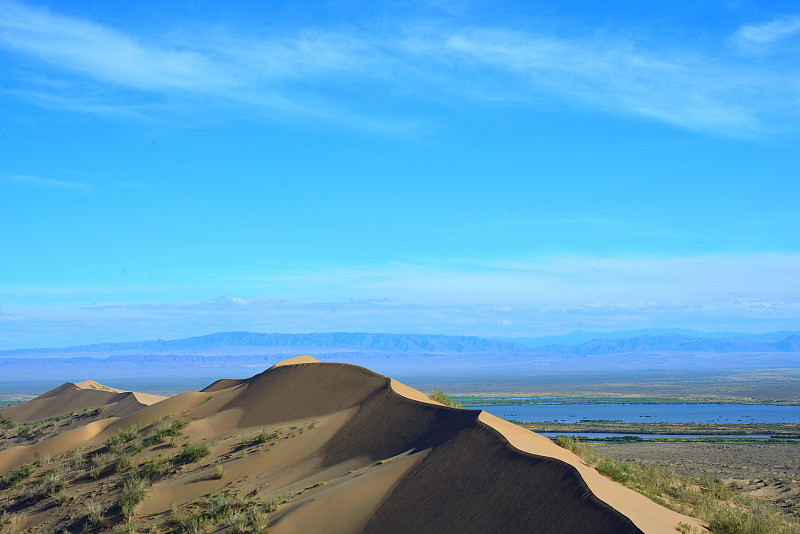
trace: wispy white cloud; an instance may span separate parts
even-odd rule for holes
[[[756,136],[780,127],[774,117],[798,117],[797,78],[793,71],[746,59],[727,57],[723,41],[717,51],[654,47],[632,37],[612,37],[600,31],[578,38],[504,27],[484,27],[433,20],[395,21],[392,31],[379,34],[365,27],[305,28],[266,32],[267,37],[199,30],[203,38],[134,37],[121,30],[15,3],[0,4],[0,47],[38,59],[95,84],[122,88],[135,94],[165,95],[174,105],[194,95],[223,106],[232,104],[260,110],[274,118],[306,117],[378,131],[414,131],[425,127],[428,117],[393,118],[389,99],[411,98],[440,104],[454,97],[484,104],[500,103],[535,109],[555,102],[619,114],[647,117],[689,129],[738,136]],[[54,85],[50,83],[25,88],[41,104],[68,106],[72,102],[78,110],[111,113],[111,102],[97,101],[97,92],[77,84]],[[800,17],[785,17],[764,25],[741,27],[736,38],[751,43],[774,42],[798,32]],[[116,91],[113,98],[128,114],[145,113],[148,104],[131,95],[126,99]],[[368,111],[364,104],[363,93],[365,85],[377,103]]]
[[[747,47],[771,45],[775,43],[800,34],[800,16],[796,15],[789,15],[777,18],[766,23],[742,26],[735,34],[733,38],[738,45]]]
[[[26,185],[36,187],[54,189],[85,189],[89,187],[89,184],[73,181],[69,181],[57,179],[27,175],[5,175],[0,178],[0,183],[4,182],[14,184]]]

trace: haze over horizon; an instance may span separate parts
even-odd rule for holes
[[[0,2],[0,350],[162,338],[171,339],[231,330],[266,332],[390,332],[519,337],[655,328],[756,333],[800,329],[800,179],[800,10],[791,2],[628,3],[498,2],[347,3],[245,2],[216,7],[194,2]]]

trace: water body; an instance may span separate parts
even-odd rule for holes
[[[555,437],[559,435],[565,435],[575,437],[580,437],[590,439],[601,439],[619,438],[625,436],[632,436],[644,439],[677,438],[684,439],[717,438],[742,438],[769,439],[770,435],[688,435],[666,434],[646,434],[624,433],[598,433],[576,432],[536,432],[539,434],[548,437]]]
[[[535,404],[516,406],[473,406],[469,408],[480,409],[505,419],[521,421],[560,422],[578,422],[584,420],[605,420],[629,422],[744,423],[789,423],[800,424],[800,406],[749,405],[731,404]]]

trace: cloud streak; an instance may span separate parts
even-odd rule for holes
[[[421,112],[412,119],[392,117],[393,102],[410,99],[439,105],[443,94],[479,105],[504,104],[536,109],[554,102],[616,114],[642,116],[692,130],[737,136],[756,136],[777,128],[775,116],[799,116],[796,74],[762,63],[724,56],[722,42],[718,50],[655,49],[630,38],[613,38],[599,32],[576,39],[504,27],[484,27],[434,20],[397,22],[392,33],[378,34],[366,27],[286,30],[267,38],[208,31],[201,39],[135,38],[122,30],[13,3],[0,4],[0,45],[13,53],[36,58],[56,68],[73,82],[54,87],[34,84],[26,89],[39,103],[58,103],[84,111],[109,112],[110,102],[96,102],[97,88],[122,88],[132,93],[125,99],[115,90],[113,97],[130,115],[147,107],[136,94],[167,97],[177,106],[180,99],[213,97],[218,106],[235,105],[264,112],[275,118],[305,117],[379,131],[415,131],[432,120]],[[752,43],[769,43],[795,34],[800,26],[797,17],[787,17],[765,25],[741,27],[735,38]],[[363,90],[380,101],[372,110],[363,107]]]
[[[72,181],[68,181],[50,178],[27,175],[7,175],[1,179],[3,182],[50,189],[85,189],[90,186],[85,183]]]
[[[746,25],[741,27],[736,33],[733,38],[738,44],[746,46],[756,46],[769,45],[786,39],[796,35],[800,34],[800,16],[796,15],[791,15],[777,18],[769,22],[755,25]]]

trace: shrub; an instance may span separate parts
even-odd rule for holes
[[[101,476],[107,465],[115,459],[114,455],[107,452],[97,453],[91,456],[91,466],[89,472],[90,476],[95,479]]]
[[[457,403],[453,399],[443,392],[433,388],[430,398],[446,406],[453,408],[462,408],[461,404]]]
[[[215,464],[215,469],[214,478],[218,479],[222,479],[224,477],[225,471],[224,466],[220,463]]]
[[[62,489],[58,493],[56,497],[56,503],[59,507],[69,501],[70,497],[66,491]]]
[[[556,444],[571,451],[588,462],[592,462],[594,460],[595,456],[594,452],[590,445],[575,439],[569,436],[561,435],[556,436]]]
[[[115,467],[116,472],[121,472],[127,469],[131,466],[132,462],[132,456],[129,452],[124,454],[120,455],[116,462]]]
[[[27,464],[12,472],[0,479],[0,490],[12,487],[22,480],[30,476],[34,470],[34,466],[30,464]]]
[[[85,512],[85,518],[88,524],[94,526],[100,526],[103,522],[103,515],[104,509],[101,503],[95,500],[90,500],[85,502],[84,506]]]
[[[141,424],[135,424],[128,428],[119,431],[106,440],[105,445],[108,451],[114,453],[121,452],[127,442],[134,440],[138,435],[139,431],[143,428]]]
[[[264,429],[260,432],[254,435],[250,440],[250,444],[262,444],[267,442],[278,438],[280,433],[282,433],[282,429],[278,429],[270,430]]]
[[[70,464],[72,468],[77,470],[83,468],[85,461],[85,452],[81,449],[76,449],[73,454],[71,459]]]
[[[256,508],[251,512],[250,517],[250,525],[254,528],[256,532],[260,532],[265,529],[266,529],[269,523],[269,519],[265,511],[259,508]]]
[[[140,471],[140,476],[151,479],[157,476],[163,475],[169,472],[172,467],[172,462],[163,455],[160,455],[143,464]]]
[[[129,452],[132,456],[137,454],[143,450],[145,446],[144,445],[143,441],[141,439],[137,439],[133,441],[131,448]]]
[[[131,478],[124,482],[119,502],[119,506],[123,515],[127,520],[133,515],[135,508],[138,504],[143,499],[150,487],[149,481],[143,478]]]
[[[113,534],[135,534],[136,532],[135,527],[130,524],[117,524],[112,531]]]
[[[44,476],[42,480],[31,489],[30,497],[36,499],[41,499],[55,494],[62,490],[65,486],[62,475],[52,472]]]
[[[195,462],[210,454],[210,450],[206,444],[186,444],[180,452],[175,456],[174,461],[177,464],[183,464]]]

